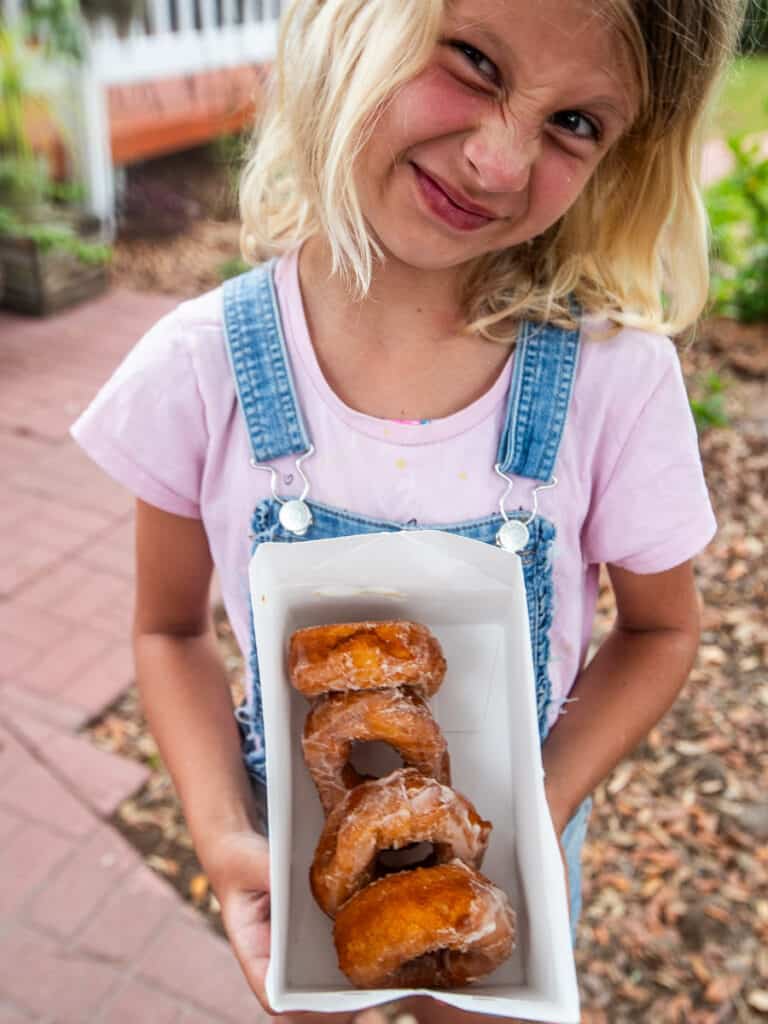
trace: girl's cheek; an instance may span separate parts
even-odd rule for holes
[[[554,209],[559,209],[562,215],[577,199],[590,177],[589,171],[582,162],[574,159],[564,153],[555,150],[546,153],[539,167],[538,182],[540,192],[547,197],[548,204]]]
[[[482,109],[483,99],[480,95],[474,95],[446,70],[439,67],[433,67],[428,69],[406,86],[399,95],[398,109],[401,119],[401,129],[410,136],[427,139],[444,135],[472,127],[476,122]]]

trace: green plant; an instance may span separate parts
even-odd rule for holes
[[[690,403],[696,425],[699,432],[711,427],[723,427],[728,425],[728,419],[724,404],[724,397],[725,383],[719,375],[713,372],[707,375],[696,389],[696,393],[690,399]]]
[[[65,181],[60,182],[56,181],[48,182],[47,191],[48,197],[54,202],[76,206],[81,206],[85,198],[85,190],[82,184],[77,182]]]
[[[0,153],[0,205],[21,212],[37,208],[46,198],[50,184],[47,169],[44,164],[31,154],[14,155]]]
[[[17,24],[11,25],[0,20],[0,152],[23,161],[32,159],[31,147],[26,133],[24,120],[25,106],[35,93],[28,79],[29,56],[37,47],[45,58],[59,58],[79,62],[83,56],[83,44],[80,25],[78,0],[28,0],[23,18]]]
[[[706,198],[713,239],[712,298],[715,310],[744,322],[768,321],[768,160],[757,141],[735,138],[728,142],[736,163],[732,172],[708,190]]]
[[[47,57],[64,57],[79,62],[83,59],[84,49],[79,0],[26,0],[25,5],[27,30],[31,36],[41,44]]]
[[[249,132],[234,132],[217,136],[208,143],[209,148],[214,160],[218,163],[222,163],[230,167],[238,167],[243,161],[248,145],[250,136]]]
[[[27,215],[44,201],[49,176],[46,168],[32,150],[25,128],[25,110],[29,101],[26,64],[27,53],[22,32],[0,24],[0,204],[22,215]]]
[[[218,265],[217,272],[222,281],[239,275],[246,272],[251,269],[251,265],[243,260],[239,257],[233,257]]]
[[[7,207],[0,206],[0,235],[28,239],[34,242],[40,251],[45,252],[55,248],[70,253],[83,263],[91,265],[104,265],[110,262],[112,255],[111,247],[103,244],[84,241],[77,233],[73,226],[61,223],[32,223],[19,220]]]
[[[27,91],[25,79],[23,44],[19,33],[0,23],[0,151],[4,151],[14,156],[29,156],[30,148],[24,125],[24,101]]]
[[[78,0],[28,0],[24,19],[12,27],[0,22],[0,235],[32,240],[42,252],[57,249],[68,252],[85,264],[102,265],[111,259],[111,248],[85,240],[77,233],[77,219],[61,216],[63,208],[74,206],[82,200],[83,188],[72,182],[52,182],[47,165],[33,150],[26,132],[25,111],[36,99],[30,80],[30,55],[36,50],[46,57],[58,57],[78,61],[83,55]]]

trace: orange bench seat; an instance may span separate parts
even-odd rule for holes
[[[115,165],[123,165],[202,144],[218,136],[244,130],[252,120],[263,93],[265,68],[260,65],[228,68],[129,85],[109,86],[107,99],[112,158]]]
[[[111,86],[107,88],[107,107],[112,159],[115,166],[124,165],[204,144],[219,136],[241,131],[248,127],[261,103],[267,67],[263,65],[249,65],[184,75],[127,85]],[[42,102],[30,100],[25,109],[25,124],[32,148],[46,157],[52,175],[57,181],[69,178],[73,164],[65,136]]]

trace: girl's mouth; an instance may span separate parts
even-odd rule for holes
[[[432,214],[451,227],[461,231],[472,231],[486,226],[497,218],[489,212],[485,212],[471,204],[472,208],[465,208],[460,197],[451,195],[441,184],[414,163],[412,165],[418,190],[425,204]]]

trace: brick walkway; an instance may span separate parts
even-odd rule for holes
[[[0,522],[0,1024],[258,1024],[266,1021],[227,947],[106,822],[118,804],[145,782],[145,771],[137,764],[98,750],[77,731],[121,694],[133,681],[129,635],[132,561],[132,498],[87,460],[67,435],[68,426],[141,333],[176,302],[170,298],[115,292],[47,320],[27,319],[0,312],[0,478],[3,482]]]

